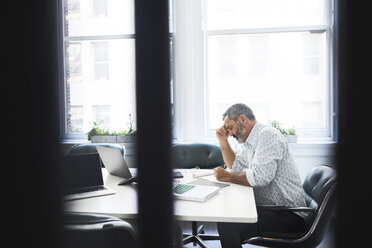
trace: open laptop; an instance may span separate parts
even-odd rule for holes
[[[132,175],[126,162],[122,154],[118,149],[114,148],[105,147],[101,146],[97,146],[96,148],[101,159],[108,172],[112,175],[113,175],[124,178],[126,179],[122,181],[117,185],[126,185],[134,182],[138,183],[138,178],[136,175]],[[178,172],[173,172],[173,178],[181,178],[183,177],[182,173]]]
[[[66,156],[62,157],[60,165],[61,187],[63,200],[74,200],[79,199],[99,196],[113,194],[116,192],[104,186],[100,162],[98,154],[85,154],[83,155],[76,155]]]

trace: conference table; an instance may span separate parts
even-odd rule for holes
[[[216,195],[204,202],[200,202],[174,199],[174,219],[180,221],[225,222],[248,223],[253,223],[257,222],[257,214],[253,190],[253,188],[236,184],[230,183],[230,185],[219,189],[219,191]],[[128,220],[137,218],[138,213],[137,192],[138,185],[134,184],[122,186],[116,185],[124,179],[109,174],[104,167],[102,171],[105,186],[114,190],[116,194],[69,201],[64,202],[64,212],[70,212],[104,214]],[[180,179],[173,179],[178,183],[188,183],[194,181],[195,169],[177,169],[182,173],[184,177]],[[202,178],[213,181],[216,181],[213,175],[209,175]],[[132,175],[136,173],[135,169],[131,168]],[[198,174],[201,170],[197,170]]]

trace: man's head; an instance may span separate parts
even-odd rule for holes
[[[252,110],[246,105],[241,103],[233,105],[224,112],[223,116],[224,126],[228,129],[231,135],[240,143],[244,143],[253,127],[256,122],[256,120]]]

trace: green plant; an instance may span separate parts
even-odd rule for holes
[[[136,132],[133,128],[133,122],[131,114],[129,114],[129,121],[128,126],[129,130],[124,134],[127,135],[132,135],[136,134]]]
[[[272,127],[276,128],[281,134],[282,132],[282,136],[283,134],[284,136],[288,134],[286,130],[281,127],[282,123],[278,122],[280,121],[272,120],[274,121],[269,121],[269,123],[270,123]]]
[[[114,135],[121,136],[130,135],[134,135],[136,134],[136,130],[133,129],[133,122],[130,114],[130,117],[129,115],[130,120],[128,124],[129,130],[117,131],[111,131],[107,129],[100,128],[100,126],[103,122],[104,121],[97,122],[93,122],[93,126],[92,127],[87,134],[87,137],[89,141],[91,140],[92,136],[99,135]]]
[[[296,135],[296,130],[294,126],[291,128],[287,129],[288,135]]]
[[[296,135],[296,130],[294,126],[292,128],[286,129],[285,129],[281,127],[282,123],[278,122],[280,121],[274,120],[273,121],[269,121],[270,125],[278,130],[281,134],[285,136],[288,135]]]
[[[93,125],[89,132],[87,134],[89,142],[90,141],[92,136],[97,135],[110,135],[108,130],[103,129],[99,127],[103,122],[104,121],[99,121],[101,122],[93,122]]]

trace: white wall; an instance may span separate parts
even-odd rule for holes
[[[290,144],[290,147],[293,153],[295,161],[298,167],[300,176],[303,182],[308,172],[316,165],[324,164],[336,166],[335,163],[335,143],[325,143],[323,144]]]

